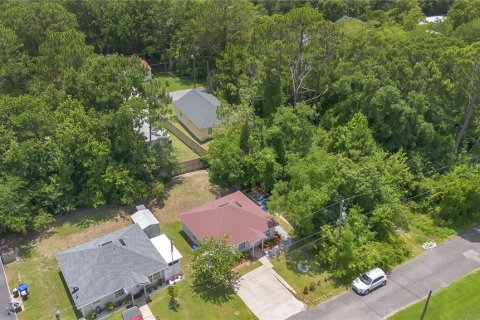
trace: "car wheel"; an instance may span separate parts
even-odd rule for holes
[[[387,280],[384,280],[381,285],[381,286],[385,286],[387,282],[385,281]]]
[[[369,289],[368,289],[364,291],[364,295],[368,295],[369,293]]]

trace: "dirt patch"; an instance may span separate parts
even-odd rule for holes
[[[207,170],[200,170],[193,172],[184,174],[176,177],[166,185],[167,195],[163,202],[163,203],[157,205],[153,204],[149,207],[159,220],[161,224],[172,222],[178,220],[178,214],[199,206],[224,195],[228,194],[231,190],[220,188],[210,183]]]

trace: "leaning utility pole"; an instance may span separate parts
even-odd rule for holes
[[[427,309],[428,305],[432,292],[430,289],[425,305],[420,319],[421,320],[423,320]]]

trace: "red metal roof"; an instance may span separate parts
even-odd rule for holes
[[[240,191],[236,192],[180,214],[180,218],[184,225],[201,241],[204,237],[211,236],[221,238],[228,234],[230,243],[236,245],[246,241],[251,245],[265,237],[264,233],[271,227],[276,225],[275,221],[253,201]]]

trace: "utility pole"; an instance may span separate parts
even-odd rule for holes
[[[213,91],[211,79],[211,77],[209,65],[209,61],[207,58],[206,63],[207,71],[207,75],[208,79],[209,87],[208,91],[211,92]]]
[[[194,88],[196,87],[195,83],[196,81],[196,72],[195,59],[195,55],[193,54],[192,53],[191,58],[193,61],[193,84]]]
[[[340,203],[339,219],[337,220],[338,232],[338,238],[339,242],[341,238],[341,233],[342,225],[346,218],[346,210],[345,201],[343,198]],[[337,266],[338,254],[338,249],[337,247],[335,262],[334,268],[335,270]]]
[[[420,319],[421,320],[423,320],[427,309],[428,305],[432,292],[430,289],[425,305]]]

